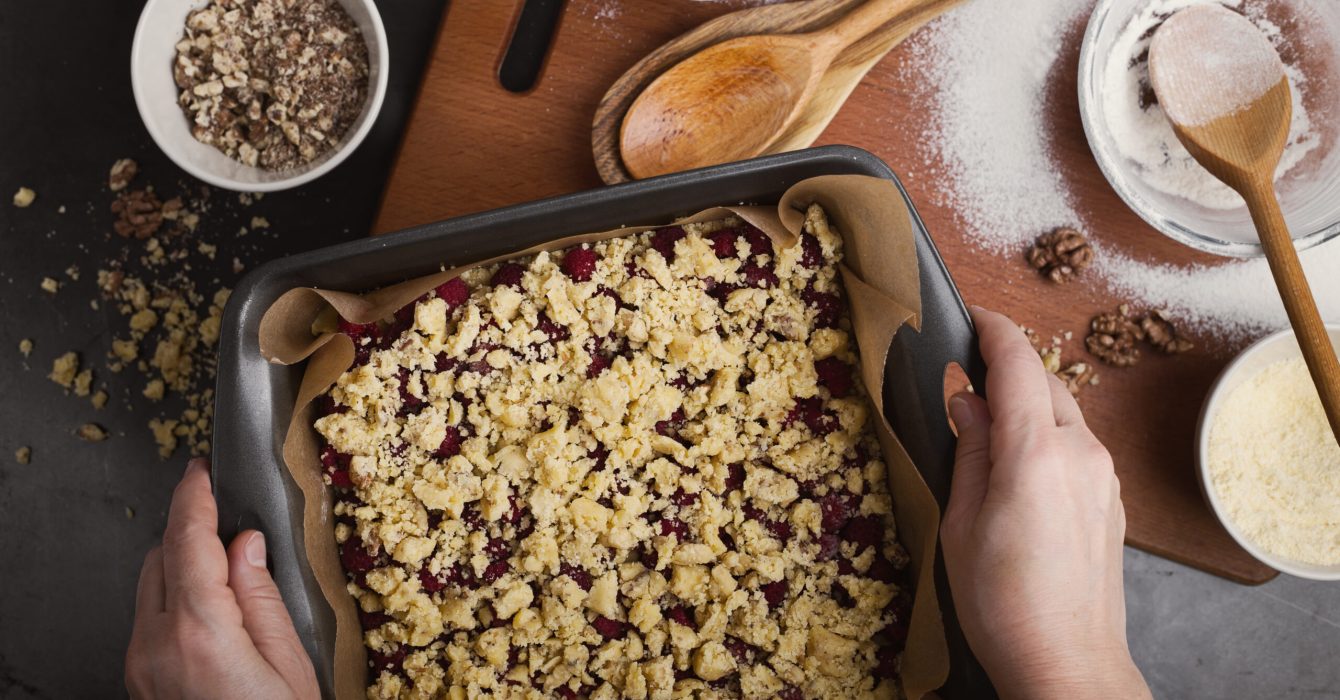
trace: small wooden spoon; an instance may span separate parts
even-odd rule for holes
[[[801,113],[832,62],[843,49],[896,16],[937,0],[870,0],[831,26],[819,31],[794,35],[758,35],[741,37],[716,44],[674,66],[651,83],[630,107],[621,125],[620,148],[624,164],[634,177],[642,178],[759,155],[789,127]]]
[[[1281,296],[1335,435],[1340,441],[1340,365],[1302,269],[1275,192],[1274,177],[1289,134],[1292,114],[1291,90],[1280,58],[1269,40],[1246,18],[1215,3],[1185,9],[1166,21],[1155,34],[1150,47],[1149,64],[1153,88],[1180,141],[1203,167],[1242,195],[1246,201]]]

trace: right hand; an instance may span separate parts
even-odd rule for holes
[[[1058,379],[1046,372],[1039,357],[1018,327],[1003,315],[975,308],[973,314],[987,366],[987,401],[967,392],[950,398],[949,410],[959,433],[956,467],[941,532],[949,585],[967,640],[1003,698],[1150,698],[1150,694],[1128,651],[1122,566],[1125,518],[1111,456],[1086,426],[1077,403]]]

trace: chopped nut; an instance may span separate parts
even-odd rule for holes
[[[24,465],[30,464],[31,460],[31,448],[27,446],[20,446],[15,453],[15,458],[18,463]]]
[[[13,205],[20,208],[25,208],[31,205],[36,198],[36,194],[32,189],[25,187],[20,187],[13,197]]]
[[[1090,325],[1091,331],[1086,340],[1086,348],[1094,355],[1106,363],[1120,367],[1127,367],[1136,364],[1140,358],[1140,352],[1136,345],[1144,336],[1144,332],[1138,323],[1130,318],[1130,308],[1123,303],[1116,312],[1105,312],[1093,318]]]
[[[119,218],[112,226],[118,235],[129,238],[146,239],[158,231],[163,221],[162,204],[151,189],[124,192],[112,203],[111,209]]]
[[[1038,237],[1026,255],[1029,264],[1053,282],[1060,283],[1068,282],[1092,264],[1093,252],[1085,236],[1076,229],[1069,227],[1062,227]]]
[[[1157,349],[1166,354],[1178,354],[1186,352],[1194,348],[1194,344],[1185,338],[1179,337],[1173,324],[1167,318],[1164,312],[1155,310],[1141,320],[1140,324],[1147,340]]]
[[[1078,396],[1083,386],[1097,384],[1098,380],[1096,372],[1090,364],[1082,362],[1075,362],[1059,370],[1056,374],[1065,384],[1067,388],[1072,395]]]
[[[48,277],[44,277],[40,284],[40,288],[44,291],[50,294],[56,294],[60,287],[60,282],[54,278]]]
[[[99,442],[107,439],[108,435],[107,431],[96,423],[85,423],[76,430],[76,435],[81,439],[88,442]]]
[[[109,175],[109,189],[113,192],[119,192],[127,187],[129,183],[133,180],[138,172],[138,165],[134,160],[127,158],[123,158],[116,161],[111,168]]]

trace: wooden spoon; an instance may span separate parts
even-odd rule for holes
[[[794,35],[756,35],[736,38],[717,44],[679,63],[652,82],[632,104],[622,122],[619,144],[624,165],[634,177],[641,178],[759,155],[793,124],[804,110],[833,60],[848,46],[900,14],[913,13],[926,5],[946,5],[942,0],[870,0],[824,30]]]
[[[1154,90],[1180,141],[1203,167],[1242,195],[1246,201],[1283,302],[1336,437],[1340,440],[1340,362],[1318,311],[1281,210],[1274,187],[1274,177],[1289,134],[1292,114],[1291,90],[1280,58],[1269,40],[1246,18],[1215,3],[1182,10],[1164,23],[1152,39],[1148,61]]]

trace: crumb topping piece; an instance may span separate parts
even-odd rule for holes
[[[379,323],[339,325],[356,344],[356,362],[318,402],[321,466],[335,493],[336,541],[359,612],[371,666],[369,697],[893,697],[911,602],[905,574],[908,557],[895,538],[891,500],[839,285],[840,238],[817,206],[810,208],[799,245],[777,250],[765,234],[737,219],[670,227],[471,270]]]

